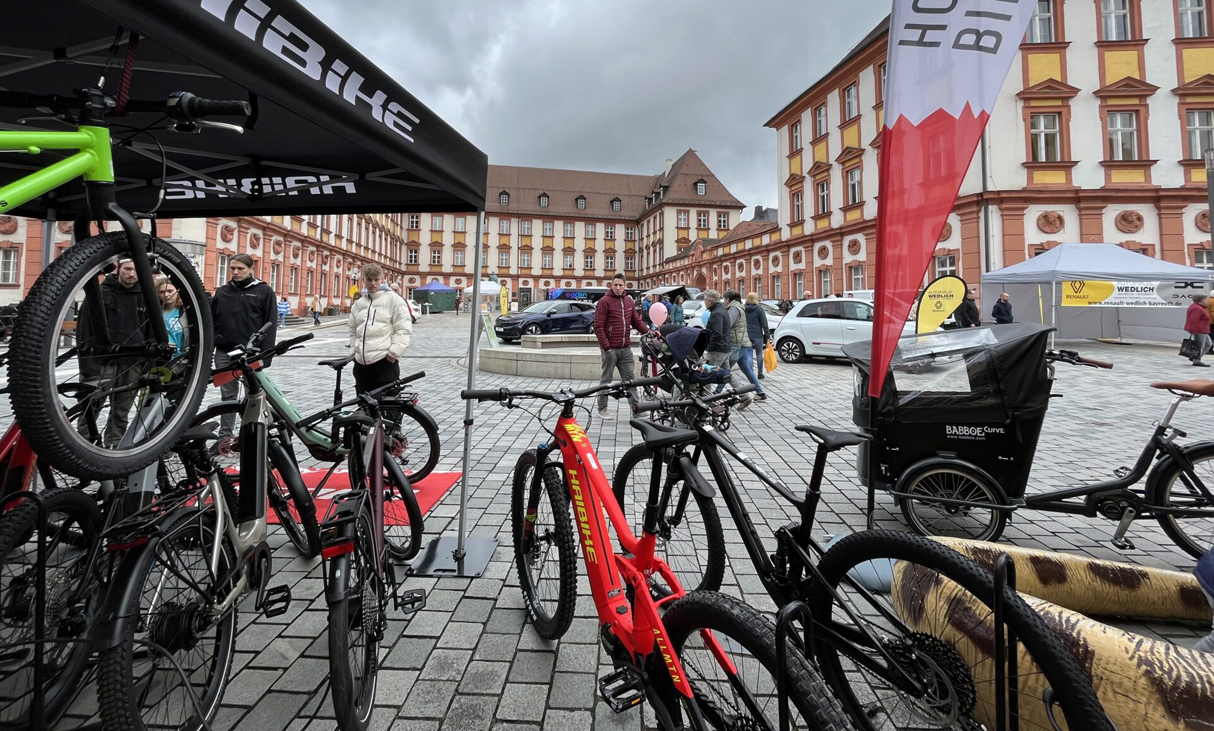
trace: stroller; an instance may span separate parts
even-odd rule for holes
[[[642,399],[651,401],[661,399],[679,400],[707,395],[714,391],[717,384],[728,383],[730,379],[729,370],[721,368],[705,372],[703,355],[709,339],[708,332],[699,328],[670,324],[659,328],[642,337],[639,373],[639,377],[659,377],[663,380],[660,386],[650,386],[642,389]]]

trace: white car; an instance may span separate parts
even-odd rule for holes
[[[843,358],[842,348],[845,344],[872,339],[874,310],[870,303],[857,299],[828,298],[797,302],[777,327],[773,338],[776,350],[783,362],[795,363],[809,357]],[[915,327],[913,322],[903,326],[903,335],[913,334]]]

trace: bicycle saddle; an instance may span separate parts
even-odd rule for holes
[[[1181,391],[1190,393],[1201,396],[1214,396],[1214,380],[1198,379],[1181,382],[1164,381],[1152,383],[1150,387],[1158,389],[1173,391]]]
[[[218,425],[216,422],[207,422],[191,428],[184,432],[178,441],[178,445],[184,445],[191,442],[216,440],[220,438],[214,432]]]
[[[810,434],[818,439],[829,453],[845,447],[857,445],[872,439],[868,434],[836,431],[810,425],[799,425],[794,428],[798,431]]]
[[[684,429],[658,424],[647,420],[634,418],[629,421],[630,426],[640,431],[643,442],[652,451],[694,442],[698,439],[698,434],[694,430]]]
[[[354,356],[352,355],[341,358],[319,361],[318,365],[331,367],[336,371],[340,371],[346,365],[354,360]]]

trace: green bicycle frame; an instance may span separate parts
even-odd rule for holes
[[[78,152],[0,188],[0,212],[17,207],[81,176],[89,183],[113,184],[114,180],[113,164],[109,128],[82,125],[75,131],[0,131],[0,151],[39,155],[44,150],[78,150]]]

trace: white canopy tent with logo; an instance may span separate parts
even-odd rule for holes
[[[1002,292],[1009,293],[1015,322],[1036,322],[1056,327],[1059,339],[1125,339],[1176,342],[1184,338],[1183,326],[1188,293],[1208,293],[1214,276],[1212,271],[1171,263],[1132,251],[1115,244],[1102,243],[1092,244],[1069,243],[1059,245],[1034,258],[981,276],[981,312],[983,322],[992,321],[991,310]],[[1150,306],[1064,306],[1064,287],[1083,289],[1079,282],[1159,283],[1158,287],[1143,296],[1142,301]]]

